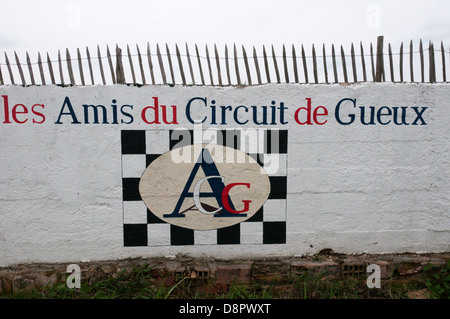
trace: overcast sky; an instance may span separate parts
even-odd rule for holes
[[[327,44],[348,45],[361,42],[365,43],[376,42],[377,35],[385,35],[385,41],[391,43],[394,49],[399,47],[400,42],[418,41],[422,39],[426,43],[431,40],[438,43],[443,40],[447,51],[450,44],[450,0],[407,1],[389,0],[353,0],[343,1],[321,0],[308,1],[280,0],[249,0],[181,0],[147,1],[139,0],[117,1],[74,0],[70,1],[58,0],[35,1],[27,0],[2,0],[2,15],[0,21],[0,49],[10,54],[16,51],[23,56],[27,50],[33,58],[39,52],[55,52],[59,49],[95,48],[98,43],[100,47],[131,44],[129,46],[152,44],[185,44],[212,45],[237,44],[260,46],[264,44],[282,45],[303,44],[307,46]]]

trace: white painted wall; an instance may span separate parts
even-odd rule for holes
[[[415,84],[366,83],[346,86],[338,85],[267,85],[243,88],[145,86],[140,88],[124,86],[102,86],[63,88],[52,86],[37,87],[2,86],[0,93],[8,96],[9,112],[18,103],[25,105],[30,112],[33,104],[43,104],[45,119],[43,124],[33,124],[31,119],[42,120],[37,116],[31,116],[25,124],[5,124],[4,99],[0,101],[0,266],[28,262],[75,262],[83,260],[100,260],[144,256],[172,256],[178,254],[232,258],[315,254],[326,247],[340,253],[442,252],[450,250],[450,86],[446,84]],[[271,101],[284,102],[288,124],[274,126],[289,130],[287,221],[287,243],[282,245],[224,245],[137,247],[123,247],[123,238],[120,129],[173,129],[175,125],[146,125],[140,118],[141,108],[153,104],[153,96],[158,96],[160,104],[178,105],[178,127],[193,128],[184,115],[184,107],[190,98],[197,96],[216,100],[216,105],[269,105]],[[334,107],[343,98],[357,98],[357,105],[398,107],[407,106],[428,107],[423,116],[427,124],[412,126],[380,125],[366,126],[356,123],[346,126],[338,124],[334,117]],[[114,98],[118,105],[133,104],[135,121],[131,124],[70,124],[69,116],[62,116],[63,124],[55,124],[66,96],[70,98],[79,120],[83,121],[82,104],[102,104],[109,107]],[[296,108],[306,105],[306,97],[312,98],[312,106],[325,106],[329,112],[326,125],[298,125],[293,117]],[[24,121],[26,114],[17,114],[17,119]],[[228,127],[242,127],[230,121]]]

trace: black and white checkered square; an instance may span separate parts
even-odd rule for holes
[[[287,146],[288,130],[258,129],[253,131],[237,129],[205,131],[201,134],[192,130],[121,130],[122,176],[123,198],[123,232],[124,246],[204,245],[249,244],[286,244],[287,192]],[[271,189],[269,197],[265,204],[248,220],[232,226],[214,230],[193,230],[169,224],[156,217],[146,206],[142,200],[138,188],[140,179],[147,166],[162,154],[175,148],[198,143],[209,143],[223,145],[240,150],[257,160],[269,175]]]

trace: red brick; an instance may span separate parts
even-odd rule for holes
[[[393,274],[395,267],[394,263],[390,261],[378,260],[374,260],[376,261],[369,261],[368,264],[375,264],[379,266],[380,268],[380,278],[383,279],[390,279]],[[370,272],[366,274],[369,276],[370,274]]]
[[[221,284],[233,284],[237,283],[242,284],[249,284],[251,280],[251,265],[245,264],[226,264],[222,265],[218,265],[216,271],[216,283]]]
[[[306,261],[301,260],[299,261],[291,261],[291,270],[292,274],[298,274],[305,271],[309,271],[311,273],[326,276],[339,276],[339,266],[337,262],[331,261],[320,261],[322,262]]]

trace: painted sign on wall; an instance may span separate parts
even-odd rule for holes
[[[196,139],[194,130],[142,131],[122,131],[122,151],[124,198],[124,235],[125,245],[141,245],[170,244],[174,245],[262,243],[273,244],[286,243],[287,143],[287,130],[238,130],[216,130],[200,131],[200,144]],[[157,141],[166,147],[158,149],[153,147]],[[165,236],[160,235],[161,226],[166,228]],[[206,143],[203,135],[208,136],[210,143]]]
[[[184,254],[224,257],[299,255],[315,253],[326,247],[344,253],[434,252],[449,250],[449,146],[450,95],[447,84],[413,84],[366,83],[347,86],[274,84],[242,88],[232,87],[143,86],[39,87],[3,86],[0,93],[0,160],[2,164],[0,179],[0,264],[47,261],[70,261]]]

